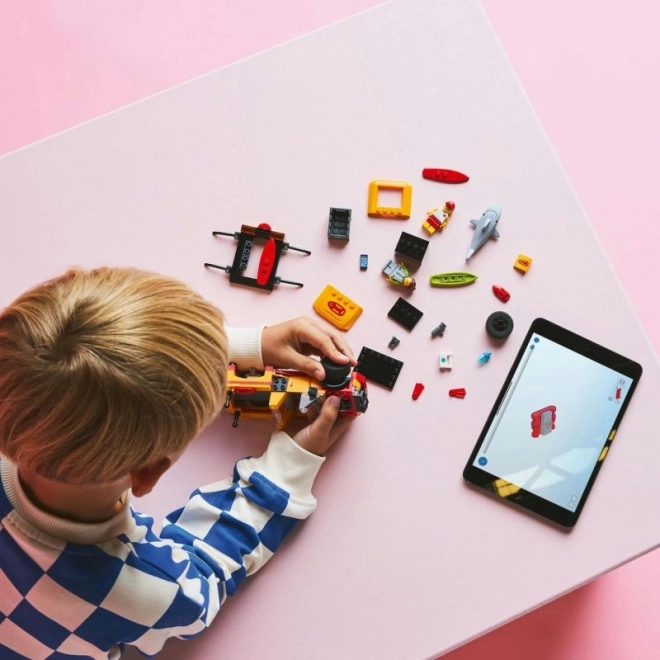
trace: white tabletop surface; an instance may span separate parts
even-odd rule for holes
[[[655,397],[660,380],[657,360],[477,2],[395,0],[349,20],[221,70],[0,159],[0,215],[6,228],[0,299],[6,303],[26,287],[73,265],[128,264],[162,271],[184,279],[222,307],[232,324],[269,323],[312,312],[311,303],[328,282],[360,302],[365,311],[347,336],[357,352],[363,345],[385,353],[392,334],[402,339],[394,355],[406,363],[394,391],[372,386],[370,409],[332,453],[315,487],[320,506],[259,576],[247,583],[208,633],[185,645],[185,657],[336,658],[376,657],[386,659],[433,657],[552,599],[658,545],[660,533],[654,506],[660,491],[653,474],[659,451],[655,438]],[[541,314],[643,363],[644,378],[577,528],[568,535],[465,488],[460,473],[530,321]],[[263,450],[271,424],[248,422],[233,430],[229,416],[221,416],[138,508],[159,517],[180,505],[195,486],[228,475],[236,458]],[[204,261],[231,264],[235,247],[231,238],[213,238],[212,230],[229,231],[267,221],[293,245],[312,250],[309,258],[292,252],[282,257],[279,275],[306,283],[301,291],[282,285],[271,294],[231,286],[225,273],[203,269]],[[410,334],[386,317],[400,291],[383,280],[379,266],[391,257],[401,231],[421,236],[425,212],[450,198],[457,204],[447,232],[432,237],[410,301],[425,314]],[[469,266],[480,278],[470,289],[436,290],[425,283],[431,273],[462,269],[472,232],[469,222],[493,202],[502,205],[501,239],[480,251]],[[373,178],[406,181],[413,185],[412,217],[407,222],[367,218],[367,185]],[[513,296],[506,309],[517,323],[513,335],[481,369],[475,357],[490,347],[483,328],[488,313],[503,307],[489,290],[493,283],[506,287]],[[350,242],[343,249],[327,245],[328,208],[353,208]],[[470,183],[453,188],[421,179],[423,167],[448,167],[469,173]],[[523,278],[510,267],[519,251],[534,256],[533,268]],[[440,375],[435,358],[440,349],[454,352],[453,372]],[[431,341],[430,332],[442,320],[448,325],[444,338]],[[469,392],[465,400],[449,399],[447,389],[462,386]],[[162,657],[181,658],[182,647],[173,641]],[[416,381],[427,385],[418,402],[409,396]],[[369,271],[359,272],[359,254],[370,254]]]

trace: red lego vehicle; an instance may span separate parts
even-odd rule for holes
[[[550,405],[531,413],[531,421],[532,437],[536,438],[547,435],[555,429],[556,425],[556,406]]]

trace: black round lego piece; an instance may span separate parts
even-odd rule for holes
[[[504,311],[496,311],[488,317],[485,325],[486,331],[491,338],[498,340],[506,339],[512,332],[514,325],[512,317]]]
[[[339,389],[345,386],[349,379],[352,368],[350,362],[345,364],[339,364],[334,362],[325,356],[321,361],[321,362],[326,374],[325,378],[322,382],[322,385],[327,389]]]

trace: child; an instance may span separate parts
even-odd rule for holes
[[[298,520],[306,518],[316,506],[310,489],[325,453],[346,428],[347,418],[337,418],[337,397],[328,397],[316,419],[293,437],[275,431],[263,456],[238,461],[232,478],[197,489],[185,507],[169,514],[159,536],[151,519],[131,509],[127,499],[146,495],[223,405],[228,360],[242,369],[268,365],[295,368],[323,379],[323,368],[309,353],[323,354],[337,362],[354,362],[349,347],[338,333],[328,332],[307,318],[264,328],[226,330],[221,312],[182,283],[160,275],[129,269],[100,268],[92,271],[72,270],[23,294],[0,315],[0,658],[7,659],[119,658],[126,643],[151,656],[159,651],[168,637],[188,638],[206,629],[228,594],[232,596],[244,578],[263,566]]]

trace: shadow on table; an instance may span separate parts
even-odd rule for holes
[[[449,653],[442,656],[442,660],[482,660],[487,657],[491,660],[529,660],[564,660],[571,655],[568,650],[577,646],[582,625],[588,617],[591,606],[606,590],[601,580],[596,580],[564,596]]]

